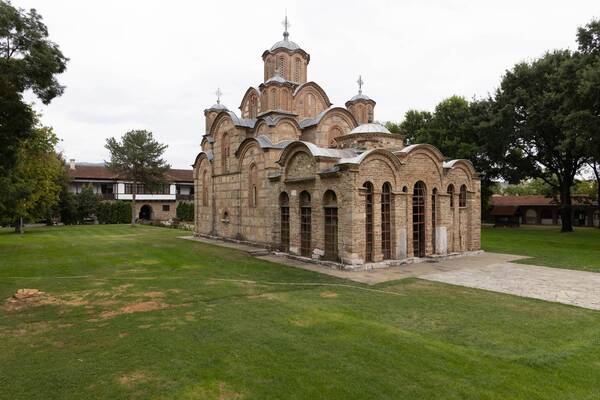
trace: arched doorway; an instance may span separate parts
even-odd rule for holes
[[[139,213],[139,219],[144,220],[150,220],[152,217],[152,208],[150,205],[146,204],[142,206]]]
[[[311,205],[311,196],[307,191],[303,191],[300,195],[300,254],[306,257],[310,257],[312,253],[311,240],[311,235],[312,225],[311,216],[312,212]]]
[[[279,197],[280,209],[280,236],[281,241],[280,246],[280,250],[284,252],[289,252],[289,241],[290,237],[289,233],[289,197],[286,192],[282,192]]]
[[[331,190],[326,190],[323,200],[324,214],[324,244],[325,246],[324,259],[332,261],[338,261],[338,210],[336,193]]]
[[[413,204],[413,252],[415,257],[425,257],[425,200],[426,192],[424,183],[420,181],[414,185],[412,202]]]

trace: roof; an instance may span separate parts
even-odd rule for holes
[[[503,196],[495,195],[491,197],[490,204],[495,207],[500,206],[555,206],[559,203],[555,198],[541,195],[508,196]],[[572,205],[592,205],[597,203],[591,197],[584,195],[572,195]]]
[[[366,123],[368,124],[363,124],[353,129],[350,133],[351,134],[362,133],[384,133],[391,134],[391,132],[384,126],[380,124],[376,123]]]
[[[272,47],[271,45],[270,51],[273,51],[279,48],[284,48],[290,50],[301,50],[300,46],[296,43],[287,39],[287,37],[283,40],[276,42]]]
[[[228,110],[228,108],[224,105],[219,102],[218,102],[214,104],[209,108],[206,110]]]
[[[119,179],[118,174],[111,171],[103,164],[98,164],[76,163],[74,170],[67,166],[68,175],[73,179],[107,180],[115,180]],[[173,182],[193,182],[193,170],[189,169],[170,169],[166,175],[166,180]]]
[[[494,206],[490,214],[493,216],[514,216],[519,208],[516,206]]]
[[[352,97],[349,101],[350,102],[361,100],[373,101],[371,98],[361,93],[359,93]]]

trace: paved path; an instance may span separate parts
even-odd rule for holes
[[[571,270],[530,265],[522,265],[504,262],[467,269],[461,269],[422,276],[423,279],[504,293],[573,305],[591,309],[600,310],[600,273]]]
[[[362,271],[347,271],[277,255],[269,254],[265,255],[266,250],[237,243],[230,243],[212,239],[185,237],[186,239],[233,248],[246,252],[260,259],[329,275],[371,285],[384,282],[412,277],[433,281],[481,289],[561,303],[592,309],[600,310],[600,273],[518,264],[511,262],[525,257],[507,254],[487,253],[472,255],[439,261],[425,262],[385,268]]]

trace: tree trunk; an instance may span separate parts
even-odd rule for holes
[[[15,225],[15,233],[20,234],[24,233],[24,231],[23,218],[21,217],[20,216]]]
[[[563,183],[560,188],[561,214],[561,219],[562,223],[561,232],[573,232],[572,219],[572,212],[571,189],[571,184],[564,182]]]
[[[132,195],[132,203],[131,208],[132,206],[131,213],[132,211],[131,219],[131,223],[132,227],[135,226],[136,222],[136,196],[137,186],[134,182],[133,186]]]

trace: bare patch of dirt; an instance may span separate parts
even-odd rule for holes
[[[275,300],[278,298],[278,294],[276,293],[272,293],[268,292],[266,293],[256,294],[248,295],[247,298],[250,299],[262,299]]]
[[[132,373],[122,375],[117,378],[117,380],[121,385],[125,387],[130,388],[140,383],[144,383],[149,379],[146,373],[141,371],[137,371]]]
[[[164,309],[171,307],[170,305],[162,302],[156,301],[146,301],[144,302],[137,302],[129,304],[117,310],[104,311],[100,315],[101,318],[111,318],[123,314],[130,314],[134,313],[147,312]]]
[[[161,298],[165,297],[165,294],[163,292],[157,291],[148,291],[150,292],[145,292],[140,295],[144,297],[155,298]]]
[[[336,292],[326,291],[320,293],[320,297],[325,298],[334,298],[338,297],[338,294]]]
[[[7,311],[17,311],[28,308],[51,304],[58,304],[59,300],[47,293],[37,289],[23,288],[25,289],[18,289],[16,293],[5,301],[3,308]]]
[[[228,388],[227,384],[223,382],[219,382],[219,386],[218,384],[219,390],[219,400],[234,400],[241,399],[243,398],[242,394],[236,392]]]
[[[180,293],[181,291],[182,290],[178,289],[172,288],[174,289],[168,289],[167,291],[171,293]]]

